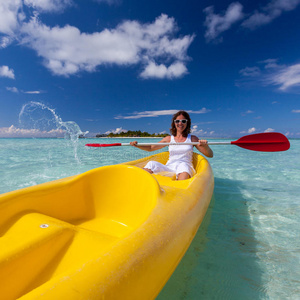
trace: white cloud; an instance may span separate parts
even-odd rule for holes
[[[213,136],[215,132],[216,131],[209,131],[201,129],[198,129],[198,125],[193,125],[191,129],[191,133],[198,136]]]
[[[14,93],[18,93],[20,92],[26,94],[40,94],[44,92],[41,91],[22,91],[24,90],[19,91],[19,89],[15,87],[6,87],[7,90]]]
[[[197,132],[198,128],[198,126],[197,125],[193,125],[191,129],[191,133],[193,133]]]
[[[23,91],[23,93],[28,94],[40,94],[44,92],[40,91]]]
[[[48,131],[42,131],[38,129],[24,129],[18,128],[13,125],[9,126],[11,127],[4,127],[0,128],[0,137],[63,137],[65,133],[65,130],[59,129],[55,129]]]
[[[29,7],[31,7],[39,11],[44,12],[60,12],[66,8],[67,7],[72,5],[74,1],[70,0],[24,0],[24,4]]]
[[[111,130],[104,133],[107,134],[111,134],[109,133],[118,134],[124,132],[125,133],[129,131],[125,129],[121,128],[123,127],[118,127],[120,128],[116,128],[115,130]]]
[[[232,25],[240,21],[244,20],[241,24],[242,27],[253,30],[259,28],[259,27],[272,22],[273,20],[282,15],[282,13],[294,10],[299,4],[300,0],[271,0],[268,4],[260,8],[249,14],[243,13],[243,6],[238,2],[234,2],[229,5],[227,9],[224,13],[218,14],[214,13],[214,7],[210,6],[204,9],[204,13],[206,14],[206,19],[204,24],[206,27],[205,37],[208,42],[212,41],[219,42],[223,39],[219,37],[223,32],[230,29]]]
[[[187,51],[195,36],[191,35],[176,37],[178,30],[177,24],[173,18],[163,14],[158,17],[151,23],[143,23],[128,20],[123,22],[114,28],[108,28],[99,32],[85,33],[78,28],[70,25],[50,27],[44,24],[39,20],[39,13],[61,12],[68,6],[75,4],[72,0],[0,0],[0,31],[3,35],[0,39],[0,48],[9,47],[13,40],[18,40],[18,44],[28,47],[36,51],[37,55],[43,58],[44,65],[55,75],[68,76],[84,71],[93,72],[100,66],[112,64],[122,66],[136,65],[140,64],[145,69],[141,71],[141,78],[164,78],[169,79],[178,78],[188,73],[186,65],[189,60]],[[113,0],[104,0],[111,4],[117,2]]]
[[[253,30],[263,25],[267,24],[271,22],[276,18],[280,16],[283,12],[294,10],[299,4],[300,0],[272,0],[265,6],[259,11],[257,10],[246,19],[242,24],[242,26]]]
[[[115,117],[115,119],[138,119],[148,117],[156,117],[160,116],[173,115],[179,111],[178,109],[172,109],[170,110],[166,110],[152,111],[134,112],[130,114],[127,116],[122,116],[120,115]],[[210,110],[205,108],[200,109],[202,110],[195,110],[197,111],[189,110],[185,110],[190,114],[202,114],[210,112]]]
[[[9,68],[8,66],[2,65],[4,66],[0,66],[0,77],[5,77],[13,79],[15,79],[14,70]]]
[[[248,129],[248,133],[253,133],[257,130],[255,129],[257,128],[253,127]]]
[[[278,86],[280,90],[285,92],[292,91],[296,88],[300,86],[300,63],[288,66],[286,65],[277,63],[277,59],[268,59],[258,63],[264,65],[261,69],[256,66],[252,67],[243,69],[239,72],[244,78],[243,80],[237,80],[236,82],[238,86],[239,86],[251,83],[251,82],[257,85],[258,83],[264,86],[273,85]],[[275,101],[271,104],[276,103]]]
[[[5,37],[1,37],[0,40],[0,48],[4,49],[5,48],[9,46],[13,41],[13,38],[8,36],[3,36]]]
[[[292,113],[300,113],[300,109],[298,110],[294,109],[293,111],[292,109]]]
[[[19,90],[15,87],[6,87],[7,90],[14,93],[19,93]]]
[[[257,66],[253,67],[247,67],[239,71],[239,72],[242,76],[249,77],[254,77],[259,76],[261,72],[260,71],[259,67],[255,67]]]
[[[0,37],[0,47],[5,48],[11,44],[14,40],[19,38],[20,31],[22,27],[26,20],[30,15],[28,8],[33,8],[32,15],[38,15],[38,12],[62,12],[64,8],[71,5],[73,0],[10,0],[0,0],[0,31],[4,36]],[[26,11],[28,15],[25,14],[25,10]]]
[[[263,132],[267,132],[265,133],[270,132],[274,132],[276,130],[272,128],[268,128]]]
[[[242,112],[241,115],[244,116],[249,115],[247,114],[252,114],[255,112],[251,110],[247,110],[246,112]]]
[[[280,67],[282,67],[277,63],[278,59],[267,59],[263,61],[260,63],[265,64],[264,68],[267,69],[274,69]]]
[[[280,69],[280,70],[269,76],[269,80],[272,84],[281,86],[278,88],[283,91],[285,91],[293,87],[295,87],[300,86],[300,64],[295,64],[295,65],[284,67]]]
[[[251,134],[255,132],[256,132],[257,129],[254,127],[250,128],[249,129],[245,131],[241,131],[240,133],[246,133]]]
[[[56,75],[68,76],[83,71],[94,72],[98,66],[110,64],[123,65],[131,65],[140,63],[147,66],[141,76],[145,78],[159,77],[164,78],[173,78],[180,77],[188,72],[184,63],[188,62],[187,50],[194,38],[194,35],[187,35],[181,38],[174,38],[177,28],[175,20],[163,14],[157,18],[153,23],[147,24],[141,24],[136,21],[126,21],[122,23],[114,29],[105,29],[102,31],[89,34],[80,32],[78,28],[68,25],[61,27],[50,27],[43,24],[36,18],[32,18],[28,23],[24,23],[21,30],[23,34],[22,44],[34,49],[40,57],[44,59],[44,65]],[[155,62],[156,59],[163,59],[167,61],[174,61],[167,69],[164,65],[157,66]],[[153,62],[152,66],[149,62]]]
[[[165,78],[170,79],[178,78],[188,73],[188,71],[184,63],[180,62],[176,62],[171,65],[167,67],[163,64],[158,65],[154,62],[150,62],[143,72],[140,75],[141,77],[146,79],[150,78],[165,79]]]
[[[20,25],[20,23],[25,17],[24,13],[22,11],[22,0],[1,0],[0,3],[0,33],[2,33],[10,36],[14,36]],[[8,43],[8,40],[3,41],[3,37],[2,40],[2,46],[3,48],[3,43],[6,44]]]
[[[227,9],[223,14],[215,14],[213,5],[204,9],[204,13],[206,14],[206,19],[204,24],[207,28],[205,34],[205,38],[209,41],[214,40],[223,32],[227,30],[235,23],[240,20],[244,17],[243,11],[243,6],[239,2],[235,2],[230,4]]]

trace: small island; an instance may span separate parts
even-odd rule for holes
[[[155,133],[151,134],[147,132],[143,132],[139,130],[137,131],[133,131],[129,130],[129,131],[117,133],[112,133],[112,132],[108,134],[98,134],[95,136],[99,138],[104,137],[109,137],[113,138],[124,137],[146,137],[144,138],[153,137],[164,137],[170,135],[166,133],[160,134]]]

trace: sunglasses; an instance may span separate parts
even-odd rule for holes
[[[184,119],[180,120],[174,120],[175,125],[176,124],[179,124],[181,121],[182,124],[186,124],[188,120]]]

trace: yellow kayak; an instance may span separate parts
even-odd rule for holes
[[[82,174],[0,195],[0,283],[1,299],[71,299],[154,299],[168,280],[188,248],[204,217],[212,196],[214,182],[211,168],[207,160],[200,155],[194,153],[194,165],[197,173],[192,179],[177,181],[170,177],[160,175],[152,175],[141,169],[150,159],[166,163],[169,154],[165,152],[139,160],[123,164],[97,168]]]

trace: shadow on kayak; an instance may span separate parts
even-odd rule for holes
[[[156,299],[158,300],[169,299],[240,299],[258,299],[261,294],[261,281],[262,271],[259,265],[259,261],[256,255],[256,250],[259,245],[255,237],[255,233],[251,225],[250,215],[248,204],[249,199],[242,195],[243,183],[235,180],[215,178],[215,185],[214,194],[209,208],[200,228],[189,249],[175,271],[172,276]]]

